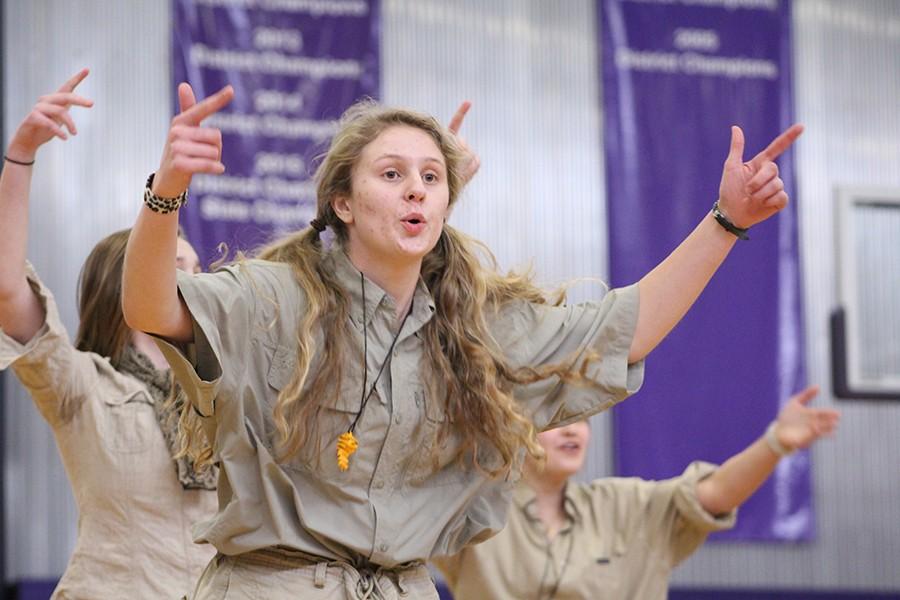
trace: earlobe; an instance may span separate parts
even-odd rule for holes
[[[353,223],[353,215],[346,197],[344,196],[336,196],[332,202],[332,208],[337,216],[343,223],[348,224]]]

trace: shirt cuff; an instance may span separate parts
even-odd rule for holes
[[[716,465],[700,461],[695,461],[688,466],[680,478],[674,499],[676,507],[681,517],[697,529],[706,532],[718,531],[733,528],[736,522],[737,508],[727,513],[719,515],[710,514],[701,504],[696,493],[698,483],[710,475],[717,469]]]

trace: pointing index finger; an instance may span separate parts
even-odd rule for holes
[[[457,110],[450,122],[449,129],[453,134],[457,134],[462,125],[464,119],[471,106],[471,101],[464,101]]]
[[[812,385],[799,392],[794,396],[799,403],[806,405],[814,398],[818,395],[819,391],[819,387],[815,385]]]
[[[89,69],[84,68],[74,75],[61,86],[58,91],[61,92],[71,92],[86,78],[89,73]]]
[[[182,120],[195,125],[199,125],[203,120],[222,109],[230,103],[234,95],[234,91],[231,85],[227,85],[214,94],[195,104],[183,112],[179,116]]]
[[[791,146],[804,130],[803,126],[799,124],[795,124],[790,127],[773,140],[767,147],[753,158],[751,162],[755,168],[759,168],[764,162],[773,161]]]

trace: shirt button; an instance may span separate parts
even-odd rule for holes
[[[375,488],[380,490],[381,489],[384,487],[384,482],[379,480],[380,481],[376,481],[374,485]]]
[[[394,422],[399,425],[402,421],[401,415],[400,414],[396,414],[394,418]]]
[[[384,543],[383,543],[379,546],[379,550],[382,552],[386,552],[388,549],[388,545]]]

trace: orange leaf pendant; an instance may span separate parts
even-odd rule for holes
[[[337,460],[338,466],[341,471],[346,471],[349,467],[349,458],[358,449],[358,442],[351,430],[340,435],[337,442]]]

